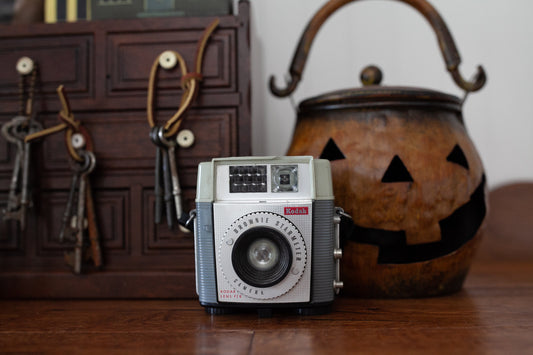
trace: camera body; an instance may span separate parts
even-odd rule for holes
[[[275,308],[287,308],[296,310],[299,314],[314,314],[327,312],[341,283],[338,279],[338,267],[340,255],[338,231],[329,161],[306,156],[302,157],[251,157],[219,158],[199,165],[196,202],[195,241],[196,285],[200,303],[211,314],[227,313],[239,309],[253,309],[264,315],[269,315]]]

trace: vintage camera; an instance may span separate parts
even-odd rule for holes
[[[261,316],[269,316],[275,308],[283,308],[296,311],[300,314],[317,314],[329,311],[335,295],[342,286],[339,276],[339,260],[342,254],[339,247],[338,230],[339,218],[335,208],[330,167],[329,161],[306,156],[296,157],[244,157],[215,159],[199,165],[196,201],[195,238],[196,285],[200,302],[210,314],[220,314],[242,309],[257,310]]]

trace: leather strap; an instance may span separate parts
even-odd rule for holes
[[[188,72],[185,60],[177,51],[171,51],[176,57],[180,68],[181,76],[181,84],[183,92],[178,110],[174,114],[164,125],[165,131],[164,136],[168,138],[175,135],[178,131],[183,118],[183,114],[187,111],[198,92],[199,87],[199,83],[202,79],[201,71],[202,67],[203,56],[208,40],[213,32],[219,24],[219,19],[217,18],[205,29],[201,39],[198,44],[196,53],[195,68],[195,72]],[[160,54],[153,63],[150,73],[147,100],[147,119],[151,129],[156,125],[154,117],[154,93],[156,89],[156,85],[157,73],[160,65],[159,61],[162,54]]]

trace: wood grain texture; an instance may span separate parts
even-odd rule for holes
[[[108,354],[122,353],[145,354],[267,354],[275,352],[282,354],[409,353],[531,353],[533,349],[533,285],[533,261],[520,263],[474,263],[463,291],[451,296],[419,299],[385,300],[356,299],[344,297],[337,299],[332,313],[320,316],[303,317],[277,313],[271,318],[259,318],[254,313],[219,316],[208,316],[196,300],[80,300],[0,301],[0,349],[4,352]]]
[[[528,182],[524,181],[501,186],[491,191],[489,198],[489,216],[487,222],[487,234],[484,241],[481,245],[478,254],[478,258],[485,261],[496,260],[505,260],[524,261],[533,260],[533,220],[532,216],[533,192],[533,182]]]
[[[65,264],[63,252],[72,249],[72,243],[59,243],[58,238],[71,179],[71,172],[63,134],[57,134],[38,141],[32,148],[32,207],[29,211],[27,229],[22,232],[15,221],[0,221],[0,298],[189,298],[194,296],[194,258],[192,234],[183,233],[176,227],[169,229],[165,220],[160,224],[154,224],[154,183],[155,147],[149,139],[150,127],[146,118],[147,85],[152,64],[161,52],[171,49],[180,52],[191,71],[195,60],[197,43],[206,27],[213,21],[213,17],[167,17],[108,21],[82,21],[71,23],[16,25],[0,25],[0,126],[18,113],[19,78],[14,68],[19,57],[27,56],[38,62],[39,74],[36,86],[34,110],[43,126],[52,127],[58,123],[57,113],[61,106],[55,90],[60,83],[64,85],[73,114],[91,134],[97,163],[91,178],[104,263],[103,269],[97,270],[91,264],[83,265],[83,275],[75,276]],[[201,89],[179,128],[192,130],[196,143],[187,149],[177,149],[176,154],[184,211],[193,210],[198,163],[217,157],[250,155],[250,84],[249,1],[239,1],[238,14],[219,17],[220,23],[208,42],[203,57]],[[155,101],[155,122],[161,125],[176,112],[182,91],[179,72],[159,70]],[[15,154],[14,148],[0,136],[0,209],[7,198]]]

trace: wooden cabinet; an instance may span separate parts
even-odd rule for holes
[[[97,213],[105,264],[103,270],[92,270],[89,266],[82,275],[74,275],[64,263],[63,253],[72,246],[59,243],[57,237],[70,183],[71,175],[62,132],[48,137],[32,146],[32,194],[33,206],[29,211],[27,229],[22,232],[15,221],[0,222],[0,297],[105,298],[174,297],[195,297],[193,236],[153,221],[155,148],[149,138],[149,128],[146,116],[146,99],[149,73],[152,63],[161,52],[171,49],[183,55],[189,68],[193,68],[197,42],[214,17],[192,18],[162,18],[100,21],[0,27],[0,124],[10,120],[18,112],[18,76],[14,66],[20,57],[27,56],[38,62],[39,75],[34,109],[40,122],[46,127],[56,125],[60,103],[55,90],[59,84],[64,84],[74,115],[91,131],[98,166],[90,178],[97,206]],[[250,155],[250,83],[249,2],[240,1],[237,16],[220,16],[220,25],[211,37],[205,52],[200,92],[184,119],[182,126],[195,132],[195,143],[191,148],[177,150],[176,154],[186,210],[194,208],[197,164],[215,157]],[[163,123],[176,111],[181,95],[179,71],[159,70],[157,95],[157,121]],[[6,200],[14,158],[14,147],[0,137],[0,201]]]

